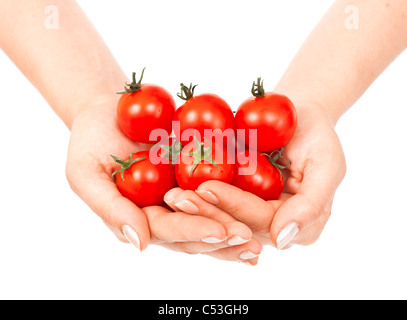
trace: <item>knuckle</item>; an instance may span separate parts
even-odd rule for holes
[[[304,214],[309,216],[309,220],[312,221],[318,220],[325,216],[330,215],[330,203],[332,202],[326,203],[322,203],[318,201],[306,201],[303,206],[303,210]]]

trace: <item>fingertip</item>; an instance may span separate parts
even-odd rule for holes
[[[259,257],[258,257],[248,260],[239,261],[241,264],[252,267],[256,266],[258,263]]]
[[[197,190],[200,191],[207,191],[211,192],[216,195],[217,192],[222,191],[226,188],[235,188],[233,189],[237,188],[231,185],[220,181],[214,180],[204,181],[201,185],[198,186]]]
[[[300,230],[299,224],[297,222],[293,221],[289,223],[281,230],[280,230],[275,241],[277,249],[281,250],[288,247],[291,243]]]
[[[128,241],[129,242],[141,252],[142,251],[141,246],[141,242],[137,232],[130,226],[128,225],[123,225],[121,229],[122,232],[125,237]]]
[[[199,189],[195,191],[201,198],[214,205],[218,205],[219,204],[219,200],[216,195],[212,192],[207,190],[199,190]]]
[[[227,241],[230,246],[234,246],[243,244],[248,242],[252,239],[253,233],[251,229],[246,225],[238,221],[232,221],[230,222],[225,222],[224,225],[228,233],[228,241]]]
[[[108,212],[107,211],[103,217],[104,222],[113,230],[119,230],[121,236],[123,236],[141,252],[148,247],[150,240],[150,232],[147,218],[142,210],[128,199],[120,196],[112,202]]]
[[[189,190],[185,190],[179,189],[172,202],[172,206],[177,210],[177,209],[189,214],[196,215],[200,213],[200,209],[199,202],[200,198],[198,197],[194,191]],[[177,192],[173,192],[174,195]]]
[[[179,188],[174,188],[170,190],[164,195],[164,202],[170,205],[173,203],[176,196],[180,194],[183,190]]]

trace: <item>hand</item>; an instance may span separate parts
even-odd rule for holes
[[[205,216],[205,205],[202,203],[202,215],[187,214],[178,210],[174,212],[159,206],[142,208],[150,223],[151,243],[162,246],[168,249],[189,254],[205,254],[223,260],[232,261],[245,262],[251,265],[256,265],[258,261],[258,256],[261,252],[262,246],[260,242],[252,237],[252,232],[248,227],[218,210],[213,212],[212,218]],[[225,215],[230,218],[225,220]]]
[[[126,242],[130,241],[142,251],[148,246],[150,239],[150,233],[147,218],[140,208],[120,194],[112,178],[112,174],[117,168],[110,155],[115,155],[126,159],[129,154],[138,150],[146,150],[149,146],[136,143],[127,138],[118,127],[116,120],[116,111],[114,107],[118,103],[113,99],[93,106],[88,106],[76,116],[72,126],[66,169],[66,174],[71,187],[105,223],[112,231],[120,241]]]
[[[280,200],[267,202],[249,193],[241,190],[233,186],[215,181],[209,181],[200,185],[196,193],[179,190],[170,192],[177,193],[173,203],[178,203],[184,200],[190,201],[199,207],[202,203],[199,198],[204,199],[213,206],[231,215],[251,228],[257,238],[263,242],[271,244],[280,249],[286,248],[293,244],[309,245],[317,240],[330,216],[333,199],[336,190],[345,175],[346,168],[344,155],[338,138],[331,123],[320,108],[316,107],[298,109],[298,127],[295,135],[283,153],[284,160],[291,161],[291,165],[285,172],[285,190]]]
[[[158,244],[174,250],[190,253],[207,253],[218,250],[223,248],[223,253],[218,252],[216,256],[221,259],[228,260],[245,260],[254,265],[258,260],[254,257],[244,255],[240,257],[243,252],[249,250],[260,253],[261,245],[258,241],[252,238],[252,232],[247,226],[231,217],[227,218],[221,214],[214,214],[210,217],[194,216],[179,212],[171,212],[167,209],[159,206],[140,209],[129,200],[121,195],[111,177],[117,166],[110,157],[110,153],[125,158],[131,153],[137,150],[146,150],[151,146],[136,143],[127,138],[118,127],[116,121],[116,112],[111,106],[116,105],[117,101],[108,101],[85,109],[76,117],[72,127],[66,170],[68,180],[72,188],[106,224],[121,241],[132,243],[141,250],[145,249],[149,243]]]

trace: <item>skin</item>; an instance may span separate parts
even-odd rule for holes
[[[342,149],[334,128],[341,115],[350,108],[380,74],[407,47],[407,4],[405,0],[336,1],[301,48],[274,91],[287,95],[294,102],[298,113],[298,129],[282,155],[293,163],[287,172],[285,193],[279,201],[266,202],[231,186],[211,181],[201,185],[197,192],[173,189],[166,196],[166,203],[177,212],[168,216],[169,209],[161,207],[139,208],[121,196],[110,177],[111,173],[117,169],[107,155],[112,154],[125,158],[129,153],[150,147],[129,141],[119,130],[116,119],[117,92],[128,80],[103,41],[75,1],[54,0],[53,4],[59,8],[60,29],[52,31],[44,27],[44,8],[50,4],[47,0],[0,1],[0,46],[43,96],[71,131],[66,170],[68,180],[72,188],[106,224],[121,241],[129,242],[123,231],[123,226],[128,224],[137,234],[141,244],[137,245],[142,251],[150,243],[189,253],[204,253],[220,259],[256,263],[263,243],[278,246],[277,238],[283,228],[293,221],[299,224],[299,231],[291,243],[306,245],[316,241],[330,215],[334,194],[345,173],[345,161]],[[359,9],[360,27],[357,31],[344,28],[345,9],[349,4]],[[216,243],[206,243],[208,238],[223,240]]]
[[[132,152],[149,149],[149,145],[136,143],[125,137],[117,125],[116,110],[119,97],[116,92],[120,91],[128,80],[106,45],[79,6],[75,1],[54,0],[52,4],[58,8],[59,20],[59,30],[48,30],[44,24],[45,16],[44,11],[50,1],[42,0],[30,1],[24,0],[0,1],[0,47],[39,91],[71,132],[66,168],[66,175],[72,189],[104,222],[120,241],[133,243],[142,251],[150,244],[168,245],[171,249],[191,253],[207,252],[220,248],[229,247],[228,239],[238,236],[258,248],[262,247],[256,239],[251,240],[252,232],[247,226],[230,216],[228,221],[191,215],[180,212],[171,216],[162,214],[170,212],[167,208],[155,207],[140,209],[120,194],[110,176],[118,167],[110,158],[110,153],[125,159]],[[123,226],[129,226],[137,233],[138,241],[129,240],[123,231]],[[239,253],[246,247],[235,245],[237,251],[232,260],[239,260]],[[207,238],[223,240],[216,244],[205,242]]]
[[[269,243],[280,248],[289,248],[292,244],[309,245],[317,240],[330,216],[335,192],[345,174],[346,168],[345,158],[338,138],[335,131],[335,125],[339,119],[359,98],[373,82],[407,46],[407,2],[402,0],[390,1],[377,0],[367,1],[337,0],[332,6],[313,31],[300,49],[280,81],[274,91],[288,96],[294,103],[298,113],[298,129],[282,155],[293,163],[286,172],[286,183],[285,192],[279,201],[265,202],[236,188],[214,182],[206,182],[198,188],[201,197],[221,209],[248,225],[263,243]],[[277,240],[281,231],[293,221],[299,225],[299,231],[293,239],[282,247]],[[358,9],[360,25],[356,31],[345,27],[347,5]],[[197,198],[188,198],[182,190],[171,190],[175,196],[175,203],[181,199],[193,201]],[[205,193],[202,189],[216,196],[217,200]]]

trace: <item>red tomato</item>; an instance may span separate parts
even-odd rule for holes
[[[252,92],[254,96],[243,102],[238,109],[235,117],[237,133],[239,139],[243,139],[248,147],[252,147],[249,144],[249,129],[257,129],[257,150],[261,152],[271,152],[279,149],[287,145],[295,133],[297,122],[297,117],[295,108],[292,102],[286,96],[274,93],[264,93],[263,84],[259,77],[257,85],[253,83]],[[244,129],[243,133],[238,129]]]
[[[257,151],[245,149],[245,151],[241,151],[237,156],[237,160],[235,168],[235,174],[232,184],[241,189],[254,194],[266,201],[279,199],[283,190],[284,184],[282,175],[280,169],[285,168],[280,165],[275,163],[277,160],[279,155],[281,155],[281,150],[276,156],[273,152],[270,157]],[[246,170],[246,172],[242,172],[242,168]]]
[[[140,207],[159,205],[163,203],[163,198],[166,192],[175,187],[175,183],[174,168],[172,164],[152,164],[149,157],[149,151],[140,151],[131,155],[128,160],[123,160],[116,157],[112,156],[114,160],[123,167],[119,170],[115,171],[113,175],[116,179],[116,184],[118,189],[124,197],[128,198]]]
[[[234,140],[234,135],[235,125],[233,112],[228,104],[223,99],[216,95],[212,94],[204,94],[196,96],[193,96],[195,87],[191,85],[189,88],[182,84],[181,85],[181,94],[177,94],[180,98],[187,101],[180,107],[176,111],[173,120],[178,122],[179,120],[180,130],[175,130],[175,134],[178,140],[185,144],[192,142],[194,131],[198,130],[202,142],[205,135],[205,129],[211,130],[216,138],[205,136],[213,142],[217,140],[219,144],[222,140],[225,146],[229,139],[229,142]],[[181,139],[183,134],[188,128],[191,135],[185,139]],[[216,136],[221,137],[218,141]]]
[[[117,110],[117,117],[119,126],[125,135],[131,139],[143,143],[156,143],[148,138],[150,134],[154,129],[162,129],[166,131],[169,136],[172,130],[172,119],[176,109],[176,104],[170,93],[160,86],[149,84],[141,84],[142,79],[144,72],[144,68],[142,75],[137,83],[133,72],[133,82],[125,87],[125,92],[120,93],[122,95],[118,103]]]
[[[227,150],[220,145],[206,141],[202,143],[195,138],[193,142],[184,147],[178,160],[175,166],[175,176],[180,188],[187,190],[196,190],[201,183],[210,180],[216,180],[228,183],[232,182],[234,174],[234,160],[230,155]]]

